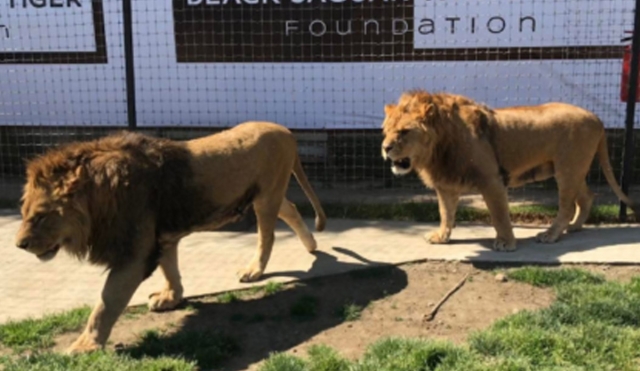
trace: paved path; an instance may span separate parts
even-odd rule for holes
[[[422,260],[454,260],[478,262],[514,262],[537,263],[572,262],[615,263],[640,263],[640,229],[636,226],[595,227],[569,236],[556,245],[539,245],[530,240],[541,228],[518,227],[514,232],[520,240],[519,250],[512,253],[495,253],[488,249],[494,234],[493,228],[482,225],[460,225],[454,231],[454,242],[450,245],[430,246],[421,238],[424,233],[434,229],[436,225],[404,222],[383,222],[340,220],[329,220],[327,230],[316,234],[320,250],[314,255],[308,254],[289,229],[280,226],[276,234],[276,244],[264,279],[256,284],[262,285],[269,280],[288,281],[338,273],[374,264],[390,263],[394,264]],[[62,254],[51,262],[41,263],[33,256],[14,247],[13,238],[20,221],[17,215],[0,215],[0,248],[4,249],[0,259],[4,259],[0,273],[0,322],[64,310],[95,302],[105,279],[104,269],[79,262]],[[180,265],[187,297],[249,287],[238,282],[234,272],[250,260],[256,245],[256,233],[219,232],[194,234],[183,240],[180,247]],[[161,286],[162,280],[158,271],[137,290],[131,304],[144,303],[148,295]]]

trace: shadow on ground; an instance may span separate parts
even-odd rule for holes
[[[508,263],[517,265],[532,264],[559,264],[567,261],[567,255],[585,253],[579,257],[573,257],[572,260],[586,263],[637,264],[638,260],[633,254],[621,253],[621,249],[632,248],[640,242],[640,228],[630,227],[609,227],[605,228],[587,228],[581,231],[572,233],[565,233],[558,242],[551,244],[536,243],[535,237],[519,238],[517,250],[512,252],[498,252],[491,250],[493,238],[465,239],[452,239],[450,246],[476,244],[484,248],[466,257],[471,263]]]
[[[179,326],[177,331],[161,338],[154,334],[144,337],[139,344],[123,351],[135,357],[149,356],[154,357],[163,355],[180,356],[196,360],[202,369],[244,370],[250,365],[267,358],[270,353],[291,349],[320,333],[344,322],[344,308],[348,305],[365,307],[375,301],[400,292],[407,286],[408,280],[405,272],[394,266],[371,261],[349,250],[336,247],[335,251],[355,258],[366,265],[341,262],[331,255],[319,251],[315,253],[316,259],[309,271],[289,271],[269,274],[265,279],[277,276],[295,277],[302,279],[313,275],[317,278],[297,283],[294,287],[263,298],[237,301],[226,304],[194,300],[187,304],[195,309]],[[337,264],[339,271],[348,273],[318,279],[317,275],[325,271],[328,264],[335,273]]]

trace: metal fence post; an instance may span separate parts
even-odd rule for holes
[[[124,44],[125,67],[127,100],[128,126],[128,130],[135,130],[137,126],[136,101],[135,94],[134,58],[132,20],[132,11],[131,0],[123,0],[123,22]]]
[[[634,147],[633,143],[635,114],[639,69],[640,55],[640,0],[636,0],[634,20],[634,25],[631,52],[631,62],[629,78],[629,89],[626,110],[624,150],[621,177],[621,187],[624,193],[628,194],[630,182],[632,178]],[[626,205],[620,201],[619,220],[626,223]]]

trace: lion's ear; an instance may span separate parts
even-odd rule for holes
[[[388,104],[384,106],[384,111],[387,116],[389,115],[395,110],[396,106],[397,105],[392,104]]]
[[[84,165],[78,165],[75,169],[71,171],[62,179],[57,191],[58,191],[59,195],[70,195],[78,191],[85,182],[86,171]]]
[[[417,108],[419,116],[426,118],[428,118],[432,117],[435,113],[435,108],[434,104],[430,103],[428,104],[419,104]]]

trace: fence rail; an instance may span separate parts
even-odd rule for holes
[[[380,127],[384,104],[394,101],[403,91],[416,88],[462,94],[496,107],[539,103],[556,100],[577,104],[595,112],[605,121],[614,169],[625,191],[636,191],[632,186],[640,175],[637,140],[636,86],[640,48],[637,8],[640,0],[455,0],[139,0],[107,1],[99,0],[4,0],[0,5],[0,199],[13,200],[19,192],[25,160],[49,147],[72,140],[95,138],[120,129],[138,130],[180,140],[215,132],[249,119],[271,120],[285,125],[297,133],[306,170],[318,190],[339,190],[346,201],[368,190],[378,190],[373,195],[419,191],[424,188],[415,177],[395,178],[380,157]],[[553,181],[512,191],[535,202],[539,189],[554,189]],[[595,164],[587,179],[596,192],[606,193],[608,188]],[[624,220],[626,209],[621,204],[620,217]]]

